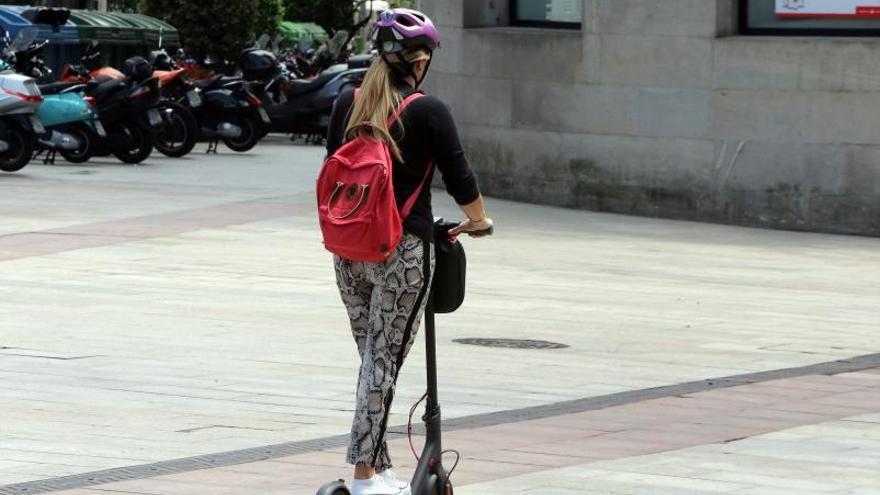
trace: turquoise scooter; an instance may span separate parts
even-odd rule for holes
[[[72,87],[68,84],[63,84],[63,88],[54,88],[52,84],[39,85],[44,100],[37,113],[47,132],[37,136],[37,155],[46,151],[44,163],[54,163],[55,154],[60,153],[68,162],[79,163],[88,161],[94,153],[96,140],[107,136],[99,118],[94,100],[84,96],[79,92],[85,89],[85,85]],[[46,67],[43,58],[44,47],[48,44],[47,40],[39,42],[35,40],[37,29],[27,28],[21,31],[10,49],[16,72],[41,80],[50,74],[51,70]]]

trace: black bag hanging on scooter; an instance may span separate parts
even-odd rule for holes
[[[462,304],[465,294],[466,258],[462,244],[448,235],[449,226],[444,229],[440,226],[442,222],[435,225],[435,256],[436,262],[431,289],[434,312],[439,314],[455,312]]]

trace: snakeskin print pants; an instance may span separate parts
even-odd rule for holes
[[[392,256],[385,262],[353,261],[336,256],[334,260],[338,288],[350,319],[351,327],[361,358],[356,398],[356,406],[347,456],[348,463],[375,467],[379,472],[392,466],[385,439],[385,432],[398,374],[405,358],[414,341],[427,300],[427,294],[435,264],[433,245],[411,234],[405,234]]]

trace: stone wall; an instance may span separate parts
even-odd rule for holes
[[[449,102],[458,121],[472,162],[488,195],[530,202],[614,212],[800,230],[880,235],[880,39],[747,37],[735,35],[735,0],[585,0],[582,31],[507,27],[507,0],[424,0],[421,7],[440,25],[444,46],[435,59],[426,89]]]

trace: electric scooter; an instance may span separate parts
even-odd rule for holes
[[[411,495],[453,495],[453,488],[447,470],[443,467],[442,460],[443,449],[441,439],[441,414],[438,397],[437,380],[435,322],[435,305],[434,301],[438,278],[435,271],[434,282],[430,291],[424,317],[425,327],[427,385],[425,413],[422,418],[425,423],[426,434],[424,447],[411,482]],[[434,237],[439,241],[457,243],[456,239],[448,234],[450,230],[460,224],[455,222],[446,222],[441,218],[434,223]],[[316,495],[351,495],[344,481],[340,479],[326,484],[319,489]],[[483,231],[470,233],[475,237],[490,236],[494,231],[493,226]],[[454,308],[443,310],[450,313]]]

